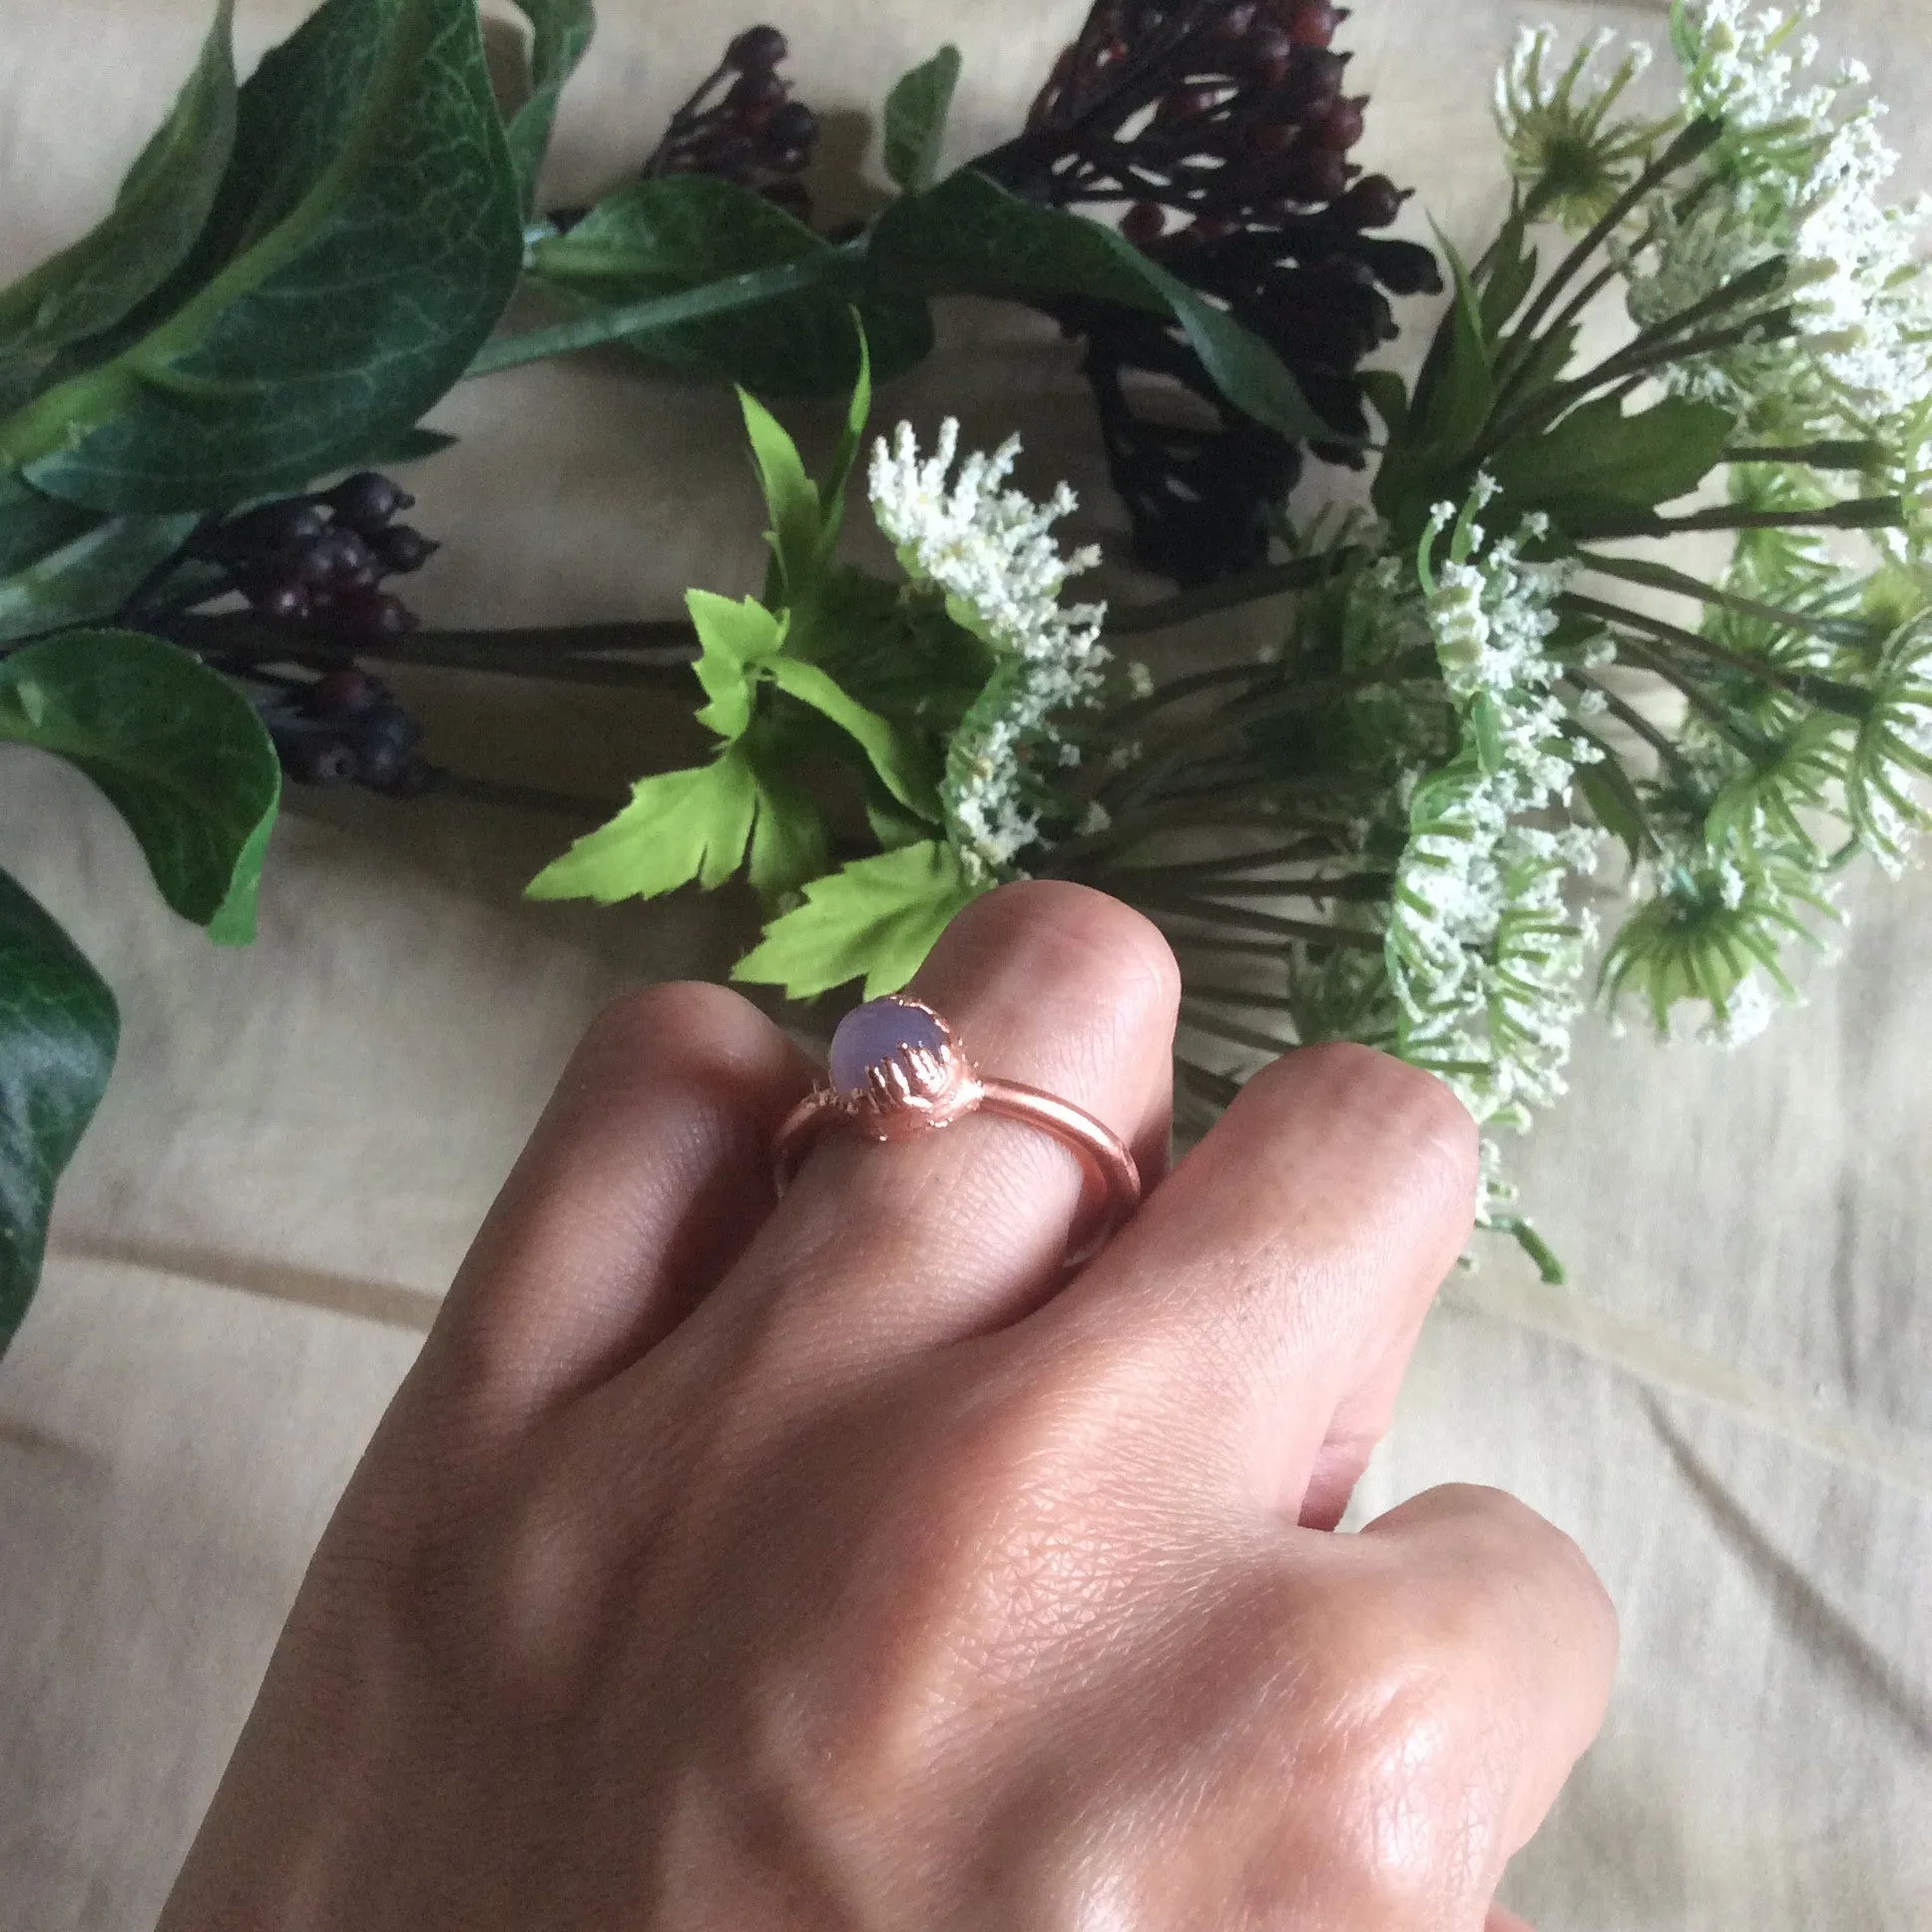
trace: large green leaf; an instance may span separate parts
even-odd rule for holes
[[[16,881],[0,870],[0,1353],[5,1351],[26,1312],[39,1278],[54,1188],[92,1118],[109,1078],[118,1045],[119,1019],[113,995],[63,930]]]
[[[177,912],[208,928],[220,943],[243,943],[252,936],[254,900],[265,846],[279,797],[280,767],[271,741],[253,708],[223,678],[177,648],[139,634],[104,630],[65,632],[0,658],[0,736],[54,751],[84,771],[119,809],[141,845],[162,895]]]
[[[514,0],[532,24],[528,97],[510,117],[505,131],[526,217],[533,212],[537,180],[550,143],[561,92],[593,39],[596,23],[592,0]]]
[[[704,175],[675,175],[635,184],[607,198],[566,235],[540,242],[531,252],[531,280],[590,310],[666,296],[796,262],[814,269],[812,285],[683,323],[621,338],[632,349],[678,372],[730,379],[764,395],[835,395],[851,389],[861,364],[855,307],[881,380],[920,361],[932,348],[932,323],[924,301],[871,284],[861,258],[830,243],[762,197],[726,181]]]
[[[0,469],[0,575],[11,575],[52,554],[99,524],[101,516],[35,490],[14,472]]]
[[[839,727],[861,746],[878,778],[897,801],[934,823],[939,820],[938,776],[919,738],[852,699],[820,666],[777,655],[764,664],[761,670],[780,691],[811,708]]]
[[[868,998],[899,990],[912,977],[954,915],[990,885],[968,883],[954,848],[944,842],[926,840],[854,862],[805,886],[805,904],[769,923],[759,944],[735,966],[732,977],[742,982],[780,985],[792,999],[808,998],[860,977]]]
[[[967,293],[1022,300],[1086,297],[1114,301],[1174,318],[1224,395],[1247,415],[1291,438],[1337,439],[1338,432],[1312,409],[1291,372],[1265,343],[1144,255],[1116,231],[1084,218],[1021,200],[985,176],[967,168],[925,193],[906,196],[883,214],[874,235],[871,257],[883,284],[925,296]]]
[[[0,578],[0,644],[110,618],[143,583],[179,551],[200,520],[193,512],[171,517],[109,517],[26,568]]]
[[[157,513],[220,505],[294,487],[409,427],[461,374],[513,292],[522,250],[520,199],[501,120],[490,92],[474,0],[331,0],[263,60],[241,94],[234,158],[200,241],[177,275],[132,317],[100,364],[68,376],[0,426],[0,458],[21,465],[38,489],[102,510]]]
[[[236,133],[237,91],[231,35],[234,0],[221,0],[197,67],[185,85],[170,116],[128,173],[112,212],[93,231],[0,293],[0,362],[44,355],[117,324],[176,270],[201,235],[231,158]]]
[[[950,111],[962,66],[960,52],[950,44],[942,47],[932,58],[904,75],[889,92],[883,112],[883,162],[888,177],[907,193],[921,193],[933,185]]]

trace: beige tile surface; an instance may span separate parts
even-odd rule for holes
[[[45,1292],[0,1373],[0,1927],[21,1932],[118,1932],[150,1923],[232,1740],[311,1543],[476,1221],[586,1015],[626,980],[718,970],[743,935],[743,909],[724,900],[607,914],[521,905],[516,890],[564,834],[555,822],[441,804],[298,799],[276,840],[257,948],[221,955],[156,905],[128,836],[77,779],[28,752],[0,752],[0,855],[68,921],[120,990],[127,1036],[116,1083],[62,1202]],[[1932,1046],[1931,891],[1922,872],[1900,890],[1869,893],[1807,1006],[1738,1058],[1587,1034],[1569,1103],[1521,1150],[1520,1174],[1576,1284],[1545,1291],[1501,1250],[1454,1287],[1426,1338],[1392,1438],[1364,1488],[1368,1508],[1450,1476],[1503,1483],[1576,1533],[1623,1606],[1627,1660],[1608,1732],[1511,1883],[1546,1932],[1913,1929],[1932,1920],[1932,1300],[1921,1289]],[[755,505],[724,396],[643,382],[594,357],[460,390],[440,416],[465,442],[421,473],[422,523],[449,541],[418,602],[432,617],[511,623],[667,613],[688,581],[743,589],[757,562]],[[0,0],[0,270],[24,266],[103,208],[202,31],[201,0]],[[1484,86],[1516,20],[1552,12],[1489,0],[1364,0],[1347,32],[1372,92],[1372,152],[1456,232],[1476,229],[1496,199]],[[943,34],[966,51],[959,157],[1006,125],[1080,7],[1005,0],[802,0],[782,11],[806,98],[859,113]],[[938,360],[891,399],[922,422],[954,407],[989,438],[1022,429],[1031,479],[1099,476],[1076,376],[1052,331],[960,303]],[[604,35],[570,101],[554,173],[559,196],[592,193],[634,161],[737,13],[604,0]],[[425,692],[442,745],[528,769],[538,739],[553,781],[606,790],[649,758],[663,722],[556,692],[507,694],[478,679]],[[1877,69],[1917,183],[1932,182],[1932,18],[1906,0],[1837,0],[1824,31]],[[257,50],[306,10],[285,0],[242,0],[243,50]],[[1559,17],[1656,26],[1662,9],[1565,6]]]

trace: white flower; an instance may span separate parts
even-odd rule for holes
[[[951,476],[958,453],[958,423],[946,420],[931,458],[922,458],[909,423],[874,446],[868,481],[877,525],[896,546],[907,575],[945,591],[951,616],[984,640],[1002,662],[950,744],[945,794],[949,817],[969,874],[1010,876],[1022,851],[1040,841],[1045,772],[1079,763],[1081,753],[1062,728],[1067,716],[1096,705],[1112,655],[1100,641],[1104,606],[1060,604],[1067,581],[1100,561],[1093,547],[1064,556],[1049,532],[1076,504],[1064,482],[1044,506],[1005,486],[1021,447],[1016,436],[992,454],[970,453]]]

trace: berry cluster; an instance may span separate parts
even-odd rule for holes
[[[1024,197],[1062,207],[1127,205],[1119,226],[1131,242],[1270,343],[1341,439],[1367,432],[1355,368],[1397,330],[1387,298],[1439,289],[1439,270],[1426,247],[1369,234],[1395,221],[1406,196],[1383,175],[1366,175],[1346,158],[1362,137],[1366,97],[1343,92],[1348,57],[1329,44],[1345,13],[1325,0],[1097,0],[1079,38],[1062,53],[1021,135],[973,164]],[[1115,482],[1132,514],[1138,559],[1186,584],[1250,567],[1266,557],[1271,511],[1298,478],[1302,451],[1230,409],[1185,339],[1155,316],[1111,303],[1069,299],[1051,309],[1069,331],[1083,337]],[[1200,426],[1179,425],[1136,409],[1129,378],[1168,377],[1206,404]],[[1360,464],[1348,441],[1314,449],[1327,460]]]
[[[326,786],[356,785],[396,795],[414,795],[429,787],[433,774],[417,752],[423,728],[399,706],[385,685],[357,667],[340,665],[309,681],[249,674],[268,688],[256,702],[288,775],[300,782]]]
[[[777,71],[789,53],[787,38],[775,27],[759,24],[740,33],[730,43],[722,62],[674,116],[661,143],[644,168],[645,177],[702,172],[756,190],[801,221],[810,219],[811,203],[801,178],[809,164],[819,132],[818,119],[807,105],[791,98],[791,83]]]
[[[391,480],[374,472],[359,472],[321,493],[289,498],[254,508],[201,532],[190,546],[190,554],[219,567],[226,577],[222,592],[238,591],[259,616],[310,634],[318,644],[375,647],[410,633],[418,621],[397,596],[380,588],[385,579],[418,571],[439,547],[416,530],[393,519],[415,501]]]

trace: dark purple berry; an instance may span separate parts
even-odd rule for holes
[[[305,586],[298,582],[280,581],[265,585],[249,593],[249,602],[263,615],[277,622],[294,622],[305,618],[309,611],[309,597]]]
[[[376,681],[355,667],[339,667],[320,676],[305,694],[305,706],[310,715],[319,718],[351,718],[369,713],[382,699],[383,693]]]
[[[782,32],[770,25],[758,25],[744,31],[731,41],[724,57],[725,65],[741,72],[769,71],[788,57],[788,42]]]
[[[374,644],[401,639],[417,628],[418,620],[397,597],[379,590],[357,588],[343,591],[332,598],[329,607],[330,628],[342,635]]]
[[[1122,235],[1138,247],[1145,247],[1159,239],[1165,230],[1167,219],[1165,210],[1156,203],[1144,201],[1135,204],[1127,212],[1120,225]]]
[[[374,534],[368,543],[385,573],[410,574],[421,569],[441,546],[409,525],[392,525]]]
[[[290,774],[299,781],[320,786],[338,786],[354,782],[358,772],[358,761],[351,745],[339,737],[310,738],[305,736],[283,746],[283,761]]]
[[[1285,28],[1291,40],[1297,45],[1327,48],[1341,19],[1341,12],[1328,0],[1292,0],[1292,4],[1286,9]]]
[[[764,124],[762,132],[766,145],[771,148],[788,149],[809,147],[817,137],[819,130],[817,117],[809,107],[799,101],[788,101],[775,110]]]
[[[1337,204],[1337,213],[1354,228],[1375,229],[1389,226],[1398,219],[1405,197],[1389,178],[1381,175],[1368,175],[1353,184]]]
[[[228,554],[245,550],[274,550],[312,540],[327,528],[325,517],[310,499],[296,498],[261,506],[222,525],[215,534]]]
[[[364,471],[349,476],[326,493],[322,499],[334,513],[337,523],[358,532],[368,532],[386,525],[397,513],[413,507],[414,498],[388,478],[376,472]]]
[[[1361,140],[1364,130],[1365,96],[1350,100],[1338,100],[1331,105],[1312,131],[1312,138],[1318,146],[1339,153],[1345,153]]]
[[[1225,43],[1238,43],[1245,39],[1254,23],[1258,9],[1252,0],[1237,0],[1236,4],[1227,7],[1212,25],[1213,37]]]

